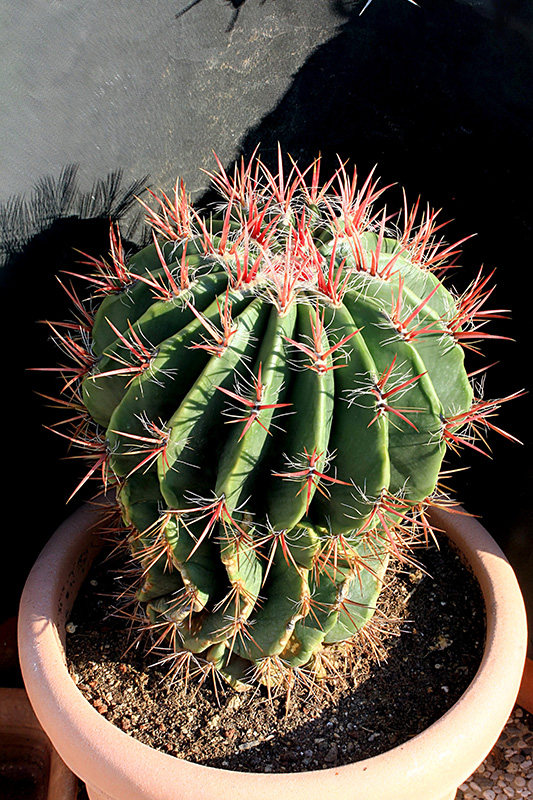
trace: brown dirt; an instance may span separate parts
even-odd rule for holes
[[[303,686],[269,699],[266,690],[240,694],[223,685],[215,689],[210,679],[199,688],[191,678],[187,687],[182,681],[168,682],[168,667],[153,665],[154,657],[145,658],[140,648],[127,650],[128,636],[122,619],[109,615],[112,581],[108,566],[95,565],[78,599],[68,626],[68,659],[70,671],[80,690],[99,712],[124,731],[156,749],[197,763],[237,770],[265,772],[291,772],[331,767],[378,754],[415,736],[450,708],[467,687],[479,666],[484,640],[484,612],[479,587],[460,560],[444,541],[439,552],[434,547],[416,553],[422,568],[405,564],[390,577],[380,602],[378,618],[387,620],[380,646],[382,658],[379,664],[367,643],[361,641],[352,653],[350,673],[344,680],[329,681],[311,695]]]

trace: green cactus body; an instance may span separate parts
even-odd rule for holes
[[[128,278],[104,298],[94,320],[91,366],[81,381],[80,396],[106,440],[106,461],[130,535],[131,550],[142,575],[136,594],[157,630],[166,625],[178,651],[187,649],[219,669],[236,686],[281,679],[289,671],[312,667],[324,646],[353,640],[371,622],[390,556],[402,558],[425,525],[424,505],[434,492],[447,444],[470,443],[459,429],[472,421],[473,392],[464,367],[463,330],[473,328],[478,307],[450,293],[431,270],[441,264],[430,217],[398,238],[371,221],[372,188],[358,193],[341,168],[336,192],[323,196],[316,186],[307,186],[301,173],[274,177],[260,164],[229,178],[223,172],[214,178],[226,201],[222,211],[205,222],[187,206],[150,219],[164,243],[147,247],[122,266]]]

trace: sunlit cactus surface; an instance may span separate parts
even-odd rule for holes
[[[486,337],[485,322],[502,314],[485,310],[489,280],[480,272],[461,296],[454,296],[440,280],[460,250],[441,241],[437,213],[406,208],[395,217],[375,206],[384,191],[372,175],[362,183],[342,165],[331,179],[322,182],[318,161],[304,171],[294,164],[283,169],[281,156],[277,176],[255,158],[228,175],[221,165],[210,177],[221,199],[209,212],[196,212],[180,182],[171,198],[153,194],[146,210],[155,241],[128,259],[116,229],[112,229],[110,258],[91,259],[93,296],[87,302],[68,287],[77,310],[76,320],[65,327],[51,325],[60,344],[74,359],[74,367],[59,367],[65,382],[61,400],[75,426],[71,442],[89,449],[91,467],[87,477],[99,477],[115,489],[136,571],[135,595],[158,645],[167,645],[174,665],[218,670],[238,689],[257,682],[279,685],[298,673],[320,678],[329,662],[327,646],[344,641],[346,647],[369,631],[389,558],[406,559],[412,547],[432,534],[425,509],[434,501],[441,464],[448,448],[474,447],[501,402],[477,398],[464,367],[464,348],[476,349]]]

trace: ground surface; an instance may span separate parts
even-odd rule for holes
[[[476,771],[458,790],[456,800],[509,800],[509,798],[528,798],[533,796],[533,716],[517,706],[510,717],[498,741],[488,756]]]

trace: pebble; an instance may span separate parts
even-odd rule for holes
[[[493,750],[479,767],[458,789],[456,800],[521,800],[533,799],[533,762],[532,753],[533,729],[530,725],[532,717],[517,706],[513,711],[498,741]]]
[[[262,743],[258,740],[253,740],[240,744],[237,748],[242,751],[247,750],[257,746],[261,744]]]
[[[336,762],[338,755],[338,750],[337,745],[333,744],[324,758],[324,761],[329,764]]]
[[[237,710],[240,706],[242,703],[241,697],[237,694],[233,694],[230,698],[227,704],[227,708],[230,710]]]

